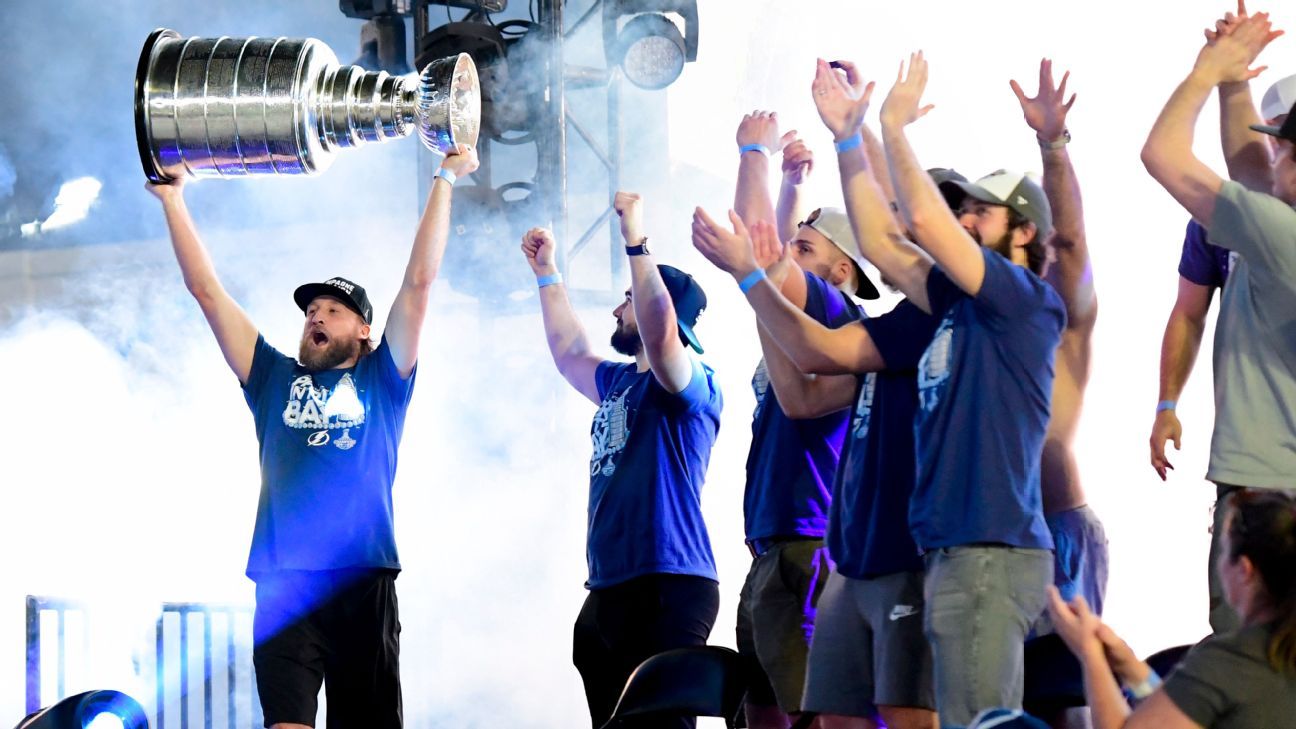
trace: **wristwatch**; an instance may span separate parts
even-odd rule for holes
[[[638,244],[630,246],[626,246],[626,254],[629,256],[633,256],[648,255],[650,252],[648,246],[648,239],[646,236],[642,238]]]
[[[1045,150],[1054,150],[1063,148],[1070,142],[1072,138],[1069,130],[1064,129],[1058,138],[1051,140],[1044,140],[1037,137],[1040,147]]]

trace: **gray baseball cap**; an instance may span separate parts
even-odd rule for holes
[[[1001,169],[979,179],[975,183],[959,182],[949,182],[964,191],[969,197],[987,203],[1007,206],[1036,225],[1038,240],[1043,240],[1052,229],[1052,212],[1046,194],[1040,185],[1023,173]]]
[[[1296,104],[1296,75],[1291,75],[1276,82],[1265,92],[1261,104],[1261,118],[1266,121],[1275,119],[1284,114],[1288,114]]]

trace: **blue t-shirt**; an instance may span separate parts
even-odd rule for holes
[[[859,375],[857,399],[844,449],[832,502],[828,541],[829,553],[841,574],[857,580],[924,568],[909,526],[909,507],[915,479],[914,422],[918,402],[916,369],[939,321],[905,299],[886,315],[861,321],[887,365],[883,371]]]
[[[826,528],[833,481],[849,416],[846,410],[811,419],[792,420],[784,412],[771,385],[763,359],[752,381],[757,403],[752,425],[752,439],[746,466],[747,476],[744,499],[745,534],[748,542],[756,539],[784,536],[823,537]],[[834,328],[860,319],[860,308],[845,295],[817,276],[804,272],[807,286],[805,312],[819,323]]]
[[[1183,278],[1197,285],[1219,288],[1223,288],[1228,275],[1230,264],[1230,251],[1219,246],[1209,243],[1205,229],[1193,219],[1189,221],[1185,236],[1178,271]]]
[[[978,543],[995,543],[1019,547],[1052,549],[1052,540],[1043,517],[1039,470],[1042,448],[1050,412],[1054,357],[1066,319],[1063,303],[1055,290],[1030,271],[1014,264],[987,247],[982,249],[986,275],[977,297],[967,295],[938,268],[932,268],[926,284],[932,315],[942,320],[918,366],[919,409],[915,424],[917,475],[909,519],[916,543],[924,550]]]
[[[404,420],[416,375],[401,379],[386,341],[352,367],[312,373],[258,337],[252,367],[243,392],[253,414],[259,445],[262,480],[256,523],[246,573],[251,577],[284,570],[326,570],[348,568],[400,569],[394,535],[392,489]]]
[[[682,392],[672,395],[660,385],[651,371],[639,372],[633,363],[602,362],[595,375],[601,403],[591,426],[592,448],[587,538],[588,589],[602,589],[646,574],[663,573],[693,575],[718,580],[706,526],[701,512],[700,497],[712,446],[718,432],[722,398],[712,370],[694,359],[692,380]]]

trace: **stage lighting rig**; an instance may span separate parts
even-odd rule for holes
[[[142,706],[128,695],[113,690],[99,690],[86,692],[65,698],[51,706],[40,710],[24,718],[14,729],[95,729],[112,726],[127,729],[148,729],[148,721]]]
[[[609,66],[620,66],[626,79],[638,87],[651,90],[664,88],[678,78],[685,64],[696,60],[699,34],[696,0],[604,0],[602,17],[604,50]],[[683,21],[685,33],[681,34],[680,29],[668,14],[676,15]]]
[[[409,14],[411,0],[339,0],[339,7],[345,16],[365,20],[361,30],[359,56],[351,63],[371,71],[384,71],[397,76],[409,74],[412,70],[409,64],[406,37],[405,16]]]

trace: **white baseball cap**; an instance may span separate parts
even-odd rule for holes
[[[880,295],[876,287],[865,273],[854,234],[847,214],[844,210],[834,207],[822,207],[812,212],[803,224],[815,230],[831,241],[854,265],[857,278],[857,288],[855,294],[858,298],[868,300],[877,299]]]
[[[1296,104],[1296,75],[1291,75],[1276,82],[1265,92],[1261,104],[1261,117],[1265,122],[1289,113]]]

